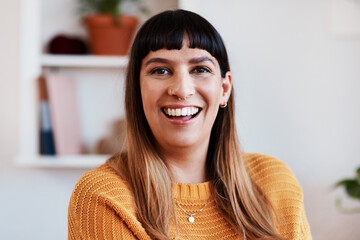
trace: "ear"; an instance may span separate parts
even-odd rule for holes
[[[231,93],[232,87],[232,75],[230,71],[228,71],[225,76],[226,77],[222,78],[222,89],[221,104],[223,104],[227,103]]]

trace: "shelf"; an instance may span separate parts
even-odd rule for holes
[[[43,54],[41,57],[41,65],[44,67],[84,67],[115,68],[123,68],[127,66],[128,60],[128,56],[106,56],[84,55],[62,55]]]
[[[95,168],[99,166],[104,163],[111,156],[107,155],[75,155],[53,156],[39,156],[41,155],[35,156],[20,156],[15,157],[15,165],[19,167],[26,167],[49,168],[57,168],[86,169],[90,169]]]

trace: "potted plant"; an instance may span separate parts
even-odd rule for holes
[[[82,16],[84,16],[83,20],[87,31],[90,43],[90,47],[92,54],[99,55],[127,55],[129,47],[134,34],[139,22],[138,18],[134,16],[122,14],[121,7],[124,2],[133,2],[139,6],[139,0],[78,0],[79,6],[79,10]]]
[[[336,183],[335,187],[339,187],[341,186],[345,188],[346,192],[346,193],[350,198],[355,199],[360,201],[360,167],[356,170],[356,174],[355,178],[351,179],[344,179]],[[346,208],[342,207],[341,199],[337,199],[336,201],[336,205],[341,212],[348,213],[360,213],[360,208]]]

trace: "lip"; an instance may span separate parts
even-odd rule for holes
[[[195,107],[201,109],[202,109],[202,108],[196,105],[178,104],[168,104],[170,105],[165,105],[160,108],[178,108],[191,107]]]
[[[194,105],[173,104],[172,104],[168,104],[170,105],[165,105],[160,108],[160,112],[162,113],[163,118],[167,120],[169,122],[174,125],[181,126],[186,126],[190,125],[196,121],[201,113],[202,109],[201,107]],[[199,108],[199,113],[194,117],[188,120],[185,120],[168,118],[165,114],[162,109],[165,108],[184,108],[186,107],[194,107]]]

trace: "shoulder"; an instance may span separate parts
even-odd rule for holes
[[[110,167],[108,163],[106,163],[98,167],[83,174],[81,178],[78,181],[74,189],[74,192],[95,192],[93,191],[101,192],[105,192],[114,188],[115,187],[124,191],[128,191],[128,187],[126,182],[118,175],[112,167]]]
[[[79,179],[74,189],[70,199],[68,211],[68,230],[70,239],[93,239],[97,238],[106,239],[135,239],[135,235],[140,239],[149,239],[148,235],[136,217],[136,211],[132,193],[127,183],[107,162],[95,169],[87,172]],[[110,225],[105,225],[105,223],[110,223]]]
[[[305,212],[303,201],[303,192],[294,174],[288,166],[287,164],[274,157],[262,154],[254,153],[244,153],[243,158],[250,177],[270,202],[276,214],[278,222],[277,228],[282,235],[289,239],[311,239],[311,235]]]
[[[69,210],[73,210],[76,214],[78,210],[84,208],[87,204],[89,205],[101,203],[108,205],[113,208],[121,208],[125,206],[126,208],[133,209],[133,205],[132,196],[130,189],[128,185],[115,171],[107,162],[93,170],[86,172],[78,181],[75,186],[71,197],[70,202]]]
[[[266,195],[276,192],[277,193],[281,193],[281,191],[289,191],[293,194],[302,199],[302,190],[294,174],[287,164],[283,162],[277,158],[267,155],[256,153],[244,153],[243,157],[246,167],[251,178],[259,187]]]

